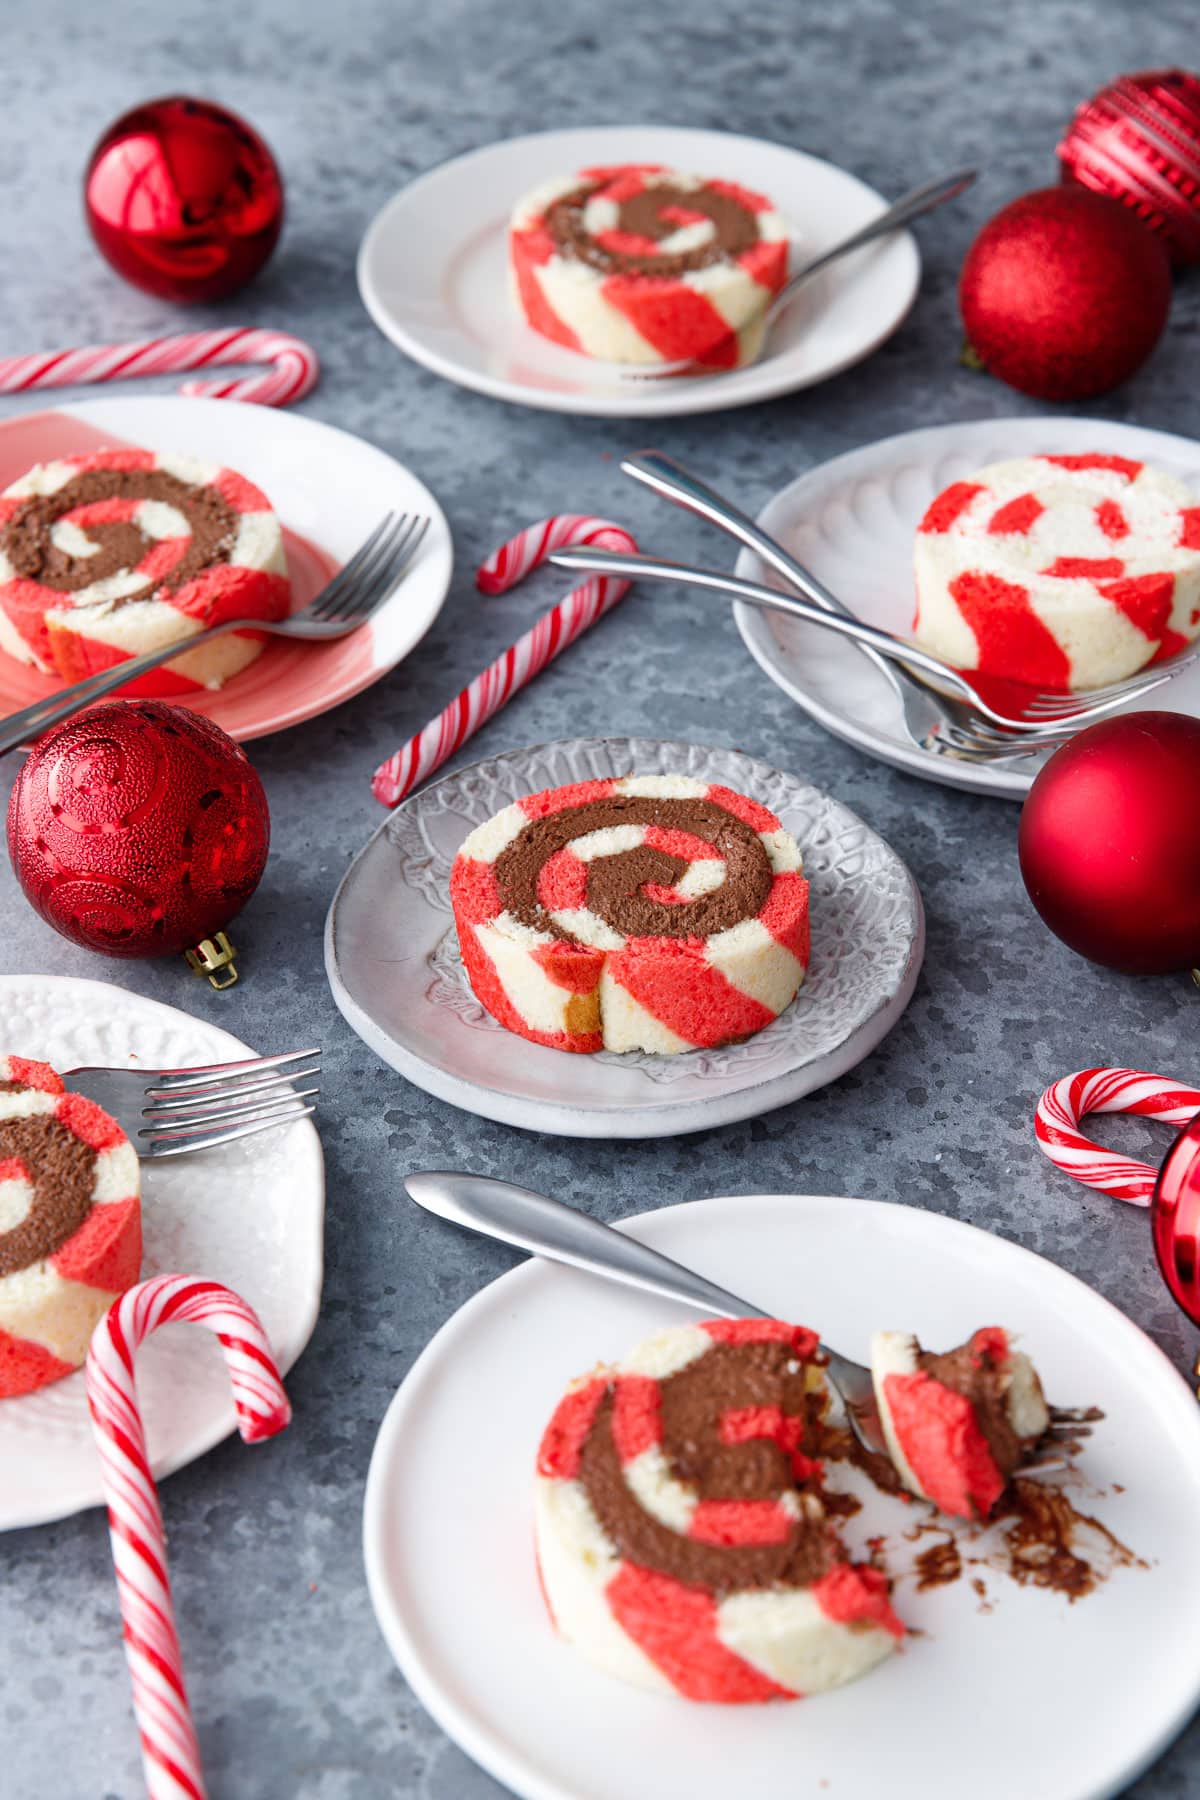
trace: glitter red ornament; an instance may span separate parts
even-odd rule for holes
[[[113,122],[92,153],[85,180],[85,209],[94,238],[109,263],[132,284],[161,297],[182,302],[212,301],[234,292],[251,279],[269,258],[283,226],[284,200],[282,178],[269,148],[253,129],[233,113],[204,100],[174,95],[145,103]]]
[[[116,957],[160,956],[188,949],[217,933],[246,903],[261,879],[269,847],[269,812],[261,781],[241,748],[214,722],[180,707],[156,701],[118,701],[95,707],[49,732],[32,749],[12,789],[7,820],[9,853],[20,885],[35,910],[62,935],[88,948]]]
[[[1200,263],[1200,76],[1177,68],[1124,75],[1080,105],[1057,148],[1065,178],[1120,200],[1164,239],[1173,260],[1181,266]]]
[[[1105,966],[1133,973],[1163,973],[1200,966],[1200,720],[1182,714],[1144,711],[1096,723],[1058,750],[1035,779],[1023,809],[1019,832],[1020,868],[1032,902],[1049,928],[1074,951]]]
[[[985,225],[970,248],[960,276],[959,303],[970,349],[988,372],[1024,392],[1050,401],[1072,401],[1105,392],[1130,376],[1152,352],[1166,322],[1171,300],[1170,267],[1162,242],[1117,201],[1077,186],[1058,186],[1032,192],[1006,206]]]

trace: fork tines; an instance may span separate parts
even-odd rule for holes
[[[317,622],[345,622],[368,615],[387,594],[417,551],[429,527],[430,520],[424,515],[395,514],[389,512],[355,553],[306,610],[305,616]]]
[[[311,1049],[243,1062],[161,1073],[156,1081],[146,1087],[136,1148],[142,1156],[164,1156],[223,1144],[312,1115],[319,1088],[321,1050]]]

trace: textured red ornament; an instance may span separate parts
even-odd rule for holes
[[[26,897],[46,921],[72,941],[117,957],[158,956],[186,949],[221,928],[248,900],[261,879],[269,846],[269,814],[262,783],[240,747],[214,723],[183,708],[156,701],[120,701],[99,706],[50,731],[32,750],[12,790],[8,813],[8,845],[14,869]]]
[[[1163,243],[1117,201],[1074,185],[1035,190],[1005,207],[978,234],[964,262],[959,285],[960,308],[970,346],[990,372],[1017,389],[1048,401],[1071,401],[1107,391],[1134,373],[1155,346],[1167,319],[1171,295],[1170,266]]]
[[[1173,259],[1182,266],[1200,262],[1200,76],[1177,68],[1123,75],[1078,108],[1057,149],[1065,177],[1121,201],[1162,236]]]
[[[1034,781],[1022,812],[1019,835],[1020,868],[1031,900],[1049,928],[1070,947],[1095,962],[1133,973],[1162,973],[1200,965],[1200,720],[1180,714],[1144,711],[1094,724],[1057,751]]]
[[[266,143],[238,116],[206,101],[176,95],[151,101],[125,114],[107,130],[92,153],[85,181],[85,207],[93,236],[110,264],[136,286],[167,299],[186,302],[212,301],[238,290],[258,272],[273,251],[283,223],[284,201],[281,175]]]

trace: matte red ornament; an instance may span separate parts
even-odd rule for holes
[[[1072,185],[1037,190],[1007,205],[980,231],[963,262],[958,300],[970,348],[990,373],[1021,391],[1050,401],[1072,401],[1105,392],[1129,377],[1149,356],[1166,324],[1171,298],[1170,266],[1164,243],[1118,201]]]
[[[233,293],[251,279],[269,258],[281,231],[284,212],[283,184],[276,162],[262,138],[238,116],[205,100],[173,95],[145,103],[122,116],[105,132],[92,154],[85,179],[85,205],[91,232],[108,262],[131,283],[160,297],[183,302],[211,301]]]
[[[262,783],[240,746],[208,718],[160,701],[115,701],[95,708],[53,729],[31,750],[11,793],[7,824],[10,856],[20,885],[35,910],[62,935],[88,948],[116,957],[160,956],[188,949],[216,932],[245,905],[260,881],[269,847],[269,812]]]
[[[1177,68],[1122,75],[1078,108],[1057,149],[1065,178],[1118,199],[1162,237],[1173,260],[1181,266],[1200,263],[1200,76]]]
[[[1079,954],[1111,968],[1144,975],[1200,967],[1200,720],[1176,713],[1144,711],[1096,723],[1058,750],[1035,779],[1022,812],[1019,833],[1020,868],[1031,900],[1050,930]]]

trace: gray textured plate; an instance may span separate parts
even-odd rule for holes
[[[561,1135],[612,1139],[663,1136],[725,1124],[786,1104],[842,1075],[875,1048],[901,1015],[913,991],[925,944],[920,895],[903,861],[851,811],[801,780],[730,750],[631,738],[565,741],[516,751],[457,771],[412,796],[384,821],[351,866],[334,899],[326,925],[326,966],[335,1001],[353,1028],[381,1057],[418,1086],[452,1104],[504,1123]],[[800,844],[811,889],[813,948],[809,975],[796,1001],[769,1027],[741,1044],[677,1055],[571,1055],[527,1042],[500,1027],[474,998],[461,964],[447,890],[454,854],[471,829],[523,794],[562,784],[634,773],[682,773],[748,793],[776,812]]]

